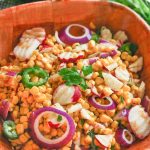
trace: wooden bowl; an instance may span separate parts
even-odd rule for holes
[[[42,26],[46,28],[48,33],[49,32],[53,33],[56,30],[58,30],[64,26],[71,23],[81,23],[87,26],[91,20],[99,27],[103,25],[107,26],[114,32],[121,30],[125,30],[128,35],[130,40],[138,44],[140,53],[144,58],[144,70],[142,74],[142,78],[146,83],[146,87],[147,95],[150,88],[150,61],[149,57],[150,49],[150,27],[146,24],[142,18],[141,18],[135,13],[130,9],[126,7],[119,4],[115,3],[102,2],[94,0],[88,1],[81,1],[77,0],[75,1],[53,2],[53,3],[49,1],[33,3],[22,5],[15,7],[10,8],[0,11],[0,57],[3,58],[7,57],[12,50],[22,32],[26,29],[37,26]],[[150,135],[149,137],[129,148],[129,150],[146,150],[150,149]],[[0,149],[4,150],[8,149],[6,145],[1,144],[4,142],[0,142]]]

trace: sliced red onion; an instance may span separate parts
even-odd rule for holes
[[[150,100],[148,96],[145,96],[143,100],[142,99],[141,104],[144,108],[146,112],[150,114]]]
[[[98,109],[107,110],[112,110],[116,108],[116,104],[115,103],[110,97],[106,97],[106,100],[109,101],[109,104],[101,104],[96,101],[96,98],[98,98],[98,96],[94,96],[96,95],[89,97],[88,100],[91,105]]]
[[[43,148],[50,149],[58,149],[64,146],[69,143],[70,139],[71,141],[73,137],[75,132],[75,127],[73,119],[65,112],[62,111],[52,107],[44,107],[46,108],[41,108],[37,110],[32,112],[29,119],[29,128],[31,132],[30,133],[33,140],[39,145]],[[65,133],[60,137],[56,139],[48,139],[43,136],[39,129],[40,118],[44,115],[51,113],[52,112],[62,116],[66,123],[67,123],[67,127]]]
[[[74,86],[68,86],[64,84],[63,84],[59,86],[58,87],[55,91],[53,95],[53,102],[56,103],[60,103],[62,105],[71,104],[69,103],[77,102],[81,96],[81,92],[79,88],[80,87]]]
[[[82,52],[77,53],[75,52],[65,52],[61,53],[58,57],[59,58],[61,62],[69,63],[70,62],[76,62],[78,60],[83,58],[84,57],[84,53]]]
[[[133,107],[132,107],[129,112],[128,115],[128,121],[133,132],[136,136],[137,137],[140,139],[142,139],[149,135],[150,131],[150,117],[149,117],[147,112],[145,112],[143,107],[141,105],[137,105]]]
[[[6,120],[5,119],[7,118],[10,105],[10,103],[8,101],[4,100],[1,101],[0,110],[0,117],[2,117],[2,119]]]
[[[108,53],[103,52],[101,53],[100,54],[100,58],[106,58],[110,56],[110,54]]]
[[[109,43],[107,40],[101,39],[100,38],[99,43]]]
[[[17,75],[17,73],[12,71],[9,71],[5,74],[9,76],[13,76]]]
[[[96,62],[99,58],[100,57],[92,57],[94,58],[89,58],[89,64],[91,65]]]
[[[134,137],[130,132],[129,130],[120,128],[118,129],[117,130],[115,136],[116,140],[121,146],[126,147],[130,146],[134,141]]]
[[[69,25],[61,30],[58,34],[58,36],[55,32],[55,36],[57,37],[56,39],[58,43],[63,44],[61,43],[65,44],[64,43],[68,45],[70,45],[74,43],[78,43],[83,44],[88,42],[91,38],[91,31],[86,27],[82,25],[78,24],[72,24],[70,25]],[[83,31],[84,29],[84,34],[80,36],[75,36],[70,33],[70,29],[73,27],[77,27],[82,29]],[[58,39],[60,40],[57,40]]]
[[[112,56],[112,57],[116,55],[117,54],[117,50],[113,50],[110,52],[110,56]]]
[[[114,120],[127,120],[129,110],[125,108],[126,109],[124,109],[120,111],[115,115]]]

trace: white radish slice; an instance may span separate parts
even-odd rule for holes
[[[61,53],[58,57],[60,60],[61,61],[66,63],[71,62],[75,62],[79,59],[83,58],[84,57],[84,53],[82,52],[77,53],[75,52],[65,52]]]
[[[114,70],[117,66],[118,68],[118,64],[116,62],[111,64],[107,66],[104,67],[106,68],[110,71]]]
[[[29,30],[27,30],[23,33],[21,39],[20,37],[20,41],[14,49],[13,51],[16,57],[20,59],[21,60],[29,59],[32,55],[33,51],[37,49],[38,47],[42,42],[45,38],[46,33],[44,29],[42,28],[33,28]]]
[[[128,40],[128,38],[124,31],[119,31],[115,33],[114,38],[115,40],[120,41],[122,42],[120,43],[123,43]]]
[[[150,132],[150,117],[149,117],[147,112],[145,112],[143,107],[141,105],[137,105],[133,107],[132,107],[129,112],[128,116],[128,120],[130,124],[130,126],[135,135],[140,139],[142,139],[146,137]]]
[[[145,83],[142,81],[139,87],[139,97],[142,99],[144,97],[145,91]]]
[[[138,58],[135,62],[130,65],[129,66],[129,70],[132,72],[137,73],[137,72],[142,70],[143,64],[143,57],[139,57],[141,58]]]
[[[63,84],[59,86],[55,91],[53,95],[53,101],[54,103],[58,103],[62,105],[71,104],[69,103],[77,102],[81,96],[81,94],[80,89],[76,86],[68,86],[64,84]]]
[[[82,105],[79,103],[76,104],[71,106],[68,110],[68,112],[69,114],[75,112],[80,111],[82,109]]]
[[[87,109],[82,109],[80,113],[81,113],[81,118],[84,119],[88,120],[92,120],[92,118],[90,114],[90,111],[86,110]]]
[[[95,135],[95,137],[98,141],[103,147],[107,148],[111,146],[112,138],[113,140],[114,135],[110,134],[106,135]]]
[[[104,78],[105,84],[113,90],[115,91],[119,91],[122,87],[123,85],[124,84],[117,79],[117,78],[112,75],[108,73],[104,73],[104,71],[102,74]]]
[[[119,67],[115,69],[115,74],[118,79],[122,81],[129,81],[130,77],[130,75],[128,71],[127,70],[120,67]]]
[[[82,44],[75,47],[76,48],[72,50],[75,52],[79,52],[85,50],[85,52],[88,48],[88,44],[86,43],[87,44]]]

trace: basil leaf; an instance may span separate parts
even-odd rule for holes
[[[82,71],[84,75],[85,76],[86,76],[92,73],[93,71],[92,66],[90,65],[88,66],[83,66]]]
[[[67,81],[64,83],[69,86],[76,85],[80,85],[83,90],[86,90],[87,89],[87,85],[84,79],[84,78],[81,77],[79,73],[76,69],[77,68],[64,68],[59,71],[59,75],[61,75],[63,79],[63,80]]]
[[[62,121],[62,116],[60,115],[58,115],[57,120],[58,122]]]

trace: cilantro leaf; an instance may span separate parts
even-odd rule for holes
[[[120,99],[121,103],[124,103],[124,97],[122,96],[120,96]]]
[[[124,44],[118,49],[122,52],[126,52],[131,55],[133,55],[137,52],[138,46],[136,44],[132,43],[128,43],[130,42]]]
[[[94,140],[95,134],[93,129],[89,131],[88,134],[92,139],[91,148],[93,150],[98,150],[99,148],[99,147],[95,145]]]
[[[82,71],[84,75],[85,76],[86,76],[92,73],[93,71],[92,66],[90,65],[88,66],[83,66]]]
[[[115,150],[115,146],[113,144],[111,147],[111,150]]]
[[[62,121],[62,116],[60,115],[58,115],[57,120],[58,122]]]
[[[69,86],[75,85],[79,85],[83,88],[82,89],[86,90],[87,89],[87,85],[84,79],[84,78],[81,77],[79,73],[76,69],[77,68],[64,68],[59,71],[59,75],[60,75],[64,78],[62,79],[66,81],[65,84]]]
[[[95,40],[93,41],[97,42],[99,41],[99,35],[97,34],[93,34],[91,38],[91,40]]]
[[[99,71],[99,77],[103,78],[102,71]]]
[[[81,125],[83,126],[85,122],[85,120],[83,119],[81,119],[80,122]]]

